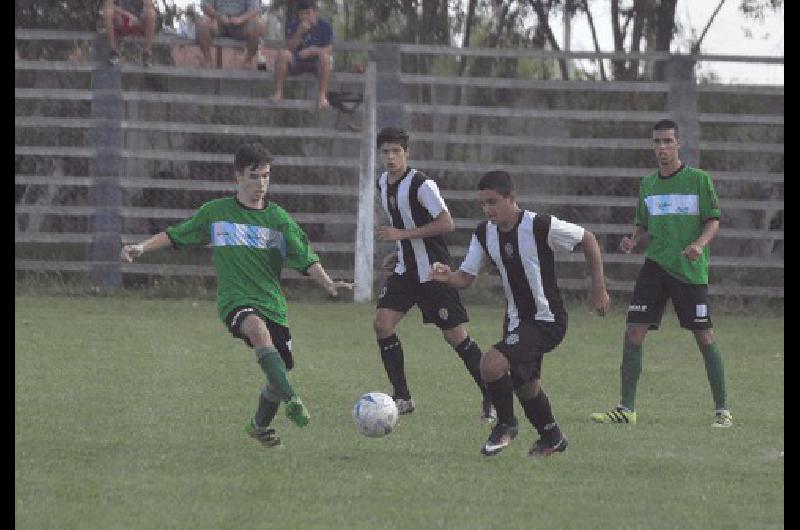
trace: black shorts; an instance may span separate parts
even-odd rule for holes
[[[286,370],[292,370],[294,363],[291,348],[291,337],[289,328],[274,322],[262,314],[255,308],[248,306],[240,306],[233,309],[227,316],[225,320],[226,325],[230,333],[235,337],[244,340],[251,349],[253,346],[249,339],[241,332],[241,324],[249,314],[254,314],[260,318],[265,324],[271,336],[274,346],[281,356],[286,366]]]
[[[288,65],[288,75],[297,75],[307,73],[318,74],[319,70],[319,59],[316,55],[309,59],[304,59],[299,56],[296,50],[292,55],[292,59]]]
[[[443,330],[452,329],[461,324],[469,321],[466,310],[461,302],[459,295],[456,289],[440,282],[430,281],[421,284],[415,280],[399,274],[393,273],[387,280],[378,298],[377,307],[391,309],[405,314],[412,306],[417,305],[422,312],[424,325],[432,323]]]
[[[553,350],[562,342],[567,330],[567,317],[566,314],[557,317],[555,322],[551,322],[532,319],[524,319],[513,331],[508,331],[504,324],[504,339],[493,346],[497,350],[504,354],[508,360],[511,367],[512,378],[517,386],[533,378],[540,379],[543,355]]]
[[[691,284],[680,281],[670,274],[654,261],[647,259],[639,273],[628,310],[626,324],[647,325],[649,329],[654,330],[658,329],[664,312],[667,300],[671,298],[681,327],[692,331],[709,329],[713,328],[708,303],[708,286],[704,284]]]

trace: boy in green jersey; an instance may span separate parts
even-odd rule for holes
[[[710,176],[704,171],[686,166],[679,158],[680,138],[677,124],[671,120],[661,120],[653,128],[653,144],[659,169],[642,180],[635,217],[636,227],[633,235],[622,239],[619,249],[628,254],[642,241],[647,243],[646,259],[637,279],[628,312],[621,367],[621,402],[609,412],[591,414],[591,418],[598,423],[636,424],[635,399],[636,389],[641,370],[642,346],[649,329],[658,329],[668,299],[672,299],[681,327],[692,331],[704,359],[706,371],[715,405],[713,426],[726,427],[732,426],[732,417],[727,407],[723,358],[715,340],[708,304],[708,245],[718,232],[720,212],[717,196]]]
[[[242,339],[255,350],[256,358],[268,381],[261,390],[256,414],[245,427],[246,432],[266,446],[271,447],[281,443],[274,430],[268,427],[278,410],[281,401],[286,402],[286,416],[299,427],[305,426],[309,420],[308,411],[289,383],[287,375],[293,364],[285,298],[280,287],[281,267],[287,266],[312,277],[330,296],[337,296],[339,288],[352,289],[352,284],[330,279],[308,242],[307,236],[283,208],[266,199],[272,156],[267,149],[258,144],[243,144],[236,152],[234,158],[234,173],[238,189],[236,195],[207,202],[190,218],[138,244],[123,246],[120,258],[129,262],[143,253],[169,247],[181,248],[211,245],[213,249],[213,261],[217,276],[217,312],[233,336]]]

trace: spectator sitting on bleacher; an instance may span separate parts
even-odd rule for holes
[[[108,42],[110,49],[108,60],[111,65],[118,65],[120,58],[117,43],[117,36],[135,35],[144,37],[144,44],[142,56],[142,62],[145,67],[151,66],[152,60],[152,47],[155,30],[156,12],[152,0],[104,0],[103,13]]]
[[[287,42],[285,48],[279,51],[276,62],[276,89],[272,101],[279,101],[283,100],[283,87],[287,75],[295,75],[307,72],[318,74],[319,86],[318,108],[328,108],[330,104],[327,98],[328,84],[332,67],[333,42],[334,37],[332,24],[328,21],[320,18],[314,0],[298,0],[298,16],[289,21],[286,28]]]
[[[266,33],[266,24],[260,19],[261,9],[261,0],[203,0],[202,7],[205,16],[201,17],[196,29],[196,38],[204,57],[205,67],[213,66],[210,50],[212,38],[217,36],[246,41],[246,54],[243,66],[253,68],[253,60],[258,48],[260,41]]]

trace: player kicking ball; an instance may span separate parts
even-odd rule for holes
[[[310,276],[331,296],[337,296],[340,288],[352,289],[352,283],[331,280],[312,249],[304,232],[283,208],[267,199],[272,154],[260,144],[243,144],[234,155],[234,174],[237,185],[237,195],[207,202],[190,218],[138,244],[123,246],[121,259],[129,262],[145,253],[173,246],[178,249],[211,244],[217,280],[217,313],[233,336],[242,339],[254,349],[257,361],[267,380],[261,391],[255,416],[245,426],[245,432],[269,448],[281,443],[274,429],[269,427],[283,401],[286,405],[286,416],[298,426],[303,428],[310,420],[309,412],[289,382],[287,373],[294,365],[291,348],[291,337],[288,325],[286,300],[280,287],[281,269],[286,266]]]
[[[567,450],[568,440],[555,421],[549,400],[541,385],[542,356],[557,347],[564,338],[567,328],[567,315],[556,281],[554,251],[571,251],[581,243],[592,280],[590,296],[592,306],[599,315],[604,316],[609,308],[609,298],[605,285],[601,252],[594,234],[580,226],[543,214],[521,209],[518,205],[511,176],[503,171],[492,171],[482,176],[478,185],[480,201],[488,221],[481,222],[473,233],[467,254],[458,271],[451,271],[450,266],[436,262],[430,277],[461,290],[473,284],[487,258],[500,274],[507,302],[503,339],[482,355],[480,363],[481,374],[497,412],[497,422],[481,450],[482,455],[491,456],[503,451],[517,435],[520,427],[514,413],[513,397],[515,393],[528,419],[540,436],[528,452],[529,456],[543,458]]]

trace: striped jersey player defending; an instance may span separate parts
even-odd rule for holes
[[[377,145],[385,171],[377,182],[381,202],[391,225],[376,227],[376,235],[379,240],[396,242],[396,251],[388,255],[384,262],[384,268],[393,268],[393,273],[387,280],[379,296],[374,323],[374,327],[382,361],[393,390],[393,395],[400,414],[412,413],[415,407],[406,378],[402,345],[395,332],[397,326],[406,313],[415,305],[419,306],[425,324],[433,323],[441,330],[444,338],[458,353],[483,396],[481,418],[491,423],[496,416],[486,389],[480,378],[480,349],[470,337],[462,324],[469,320],[456,289],[429,280],[433,262],[449,263],[449,251],[442,235],[454,230],[454,223],[434,181],[421,172],[407,166],[409,135],[402,129],[389,127],[381,130],[377,137]]]
[[[467,255],[458,271],[452,271],[447,264],[434,263],[433,279],[457,288],[467,288],[474,282],[487,258],[499,273],[507,302],[503,339],[484,354],[481,360],[481,373],[499,417],[480,453],[488,457],[500,453],[517,435],[519,429],[512,396],[516,394],[526,416],[540,436],[527,454],[534,457],[548,457],[567,448],[568,441],[555,421],[548,398],[541,386],[541,372],[543,355],[557,347],[564,338],[567,328],[567,314],[557,286],[554,256],[555,251],[571,251],[581,243],[592,281],[591,303],[598,314],[605,316],[609,306],[609,298],[605,285],[601,252],[594,235],[582,227],[551,216],[521,209],[518,205],[511,176],[502,170],[484,174],[478,185],[481,204],[488,220],[479,224],[472,237]]]

